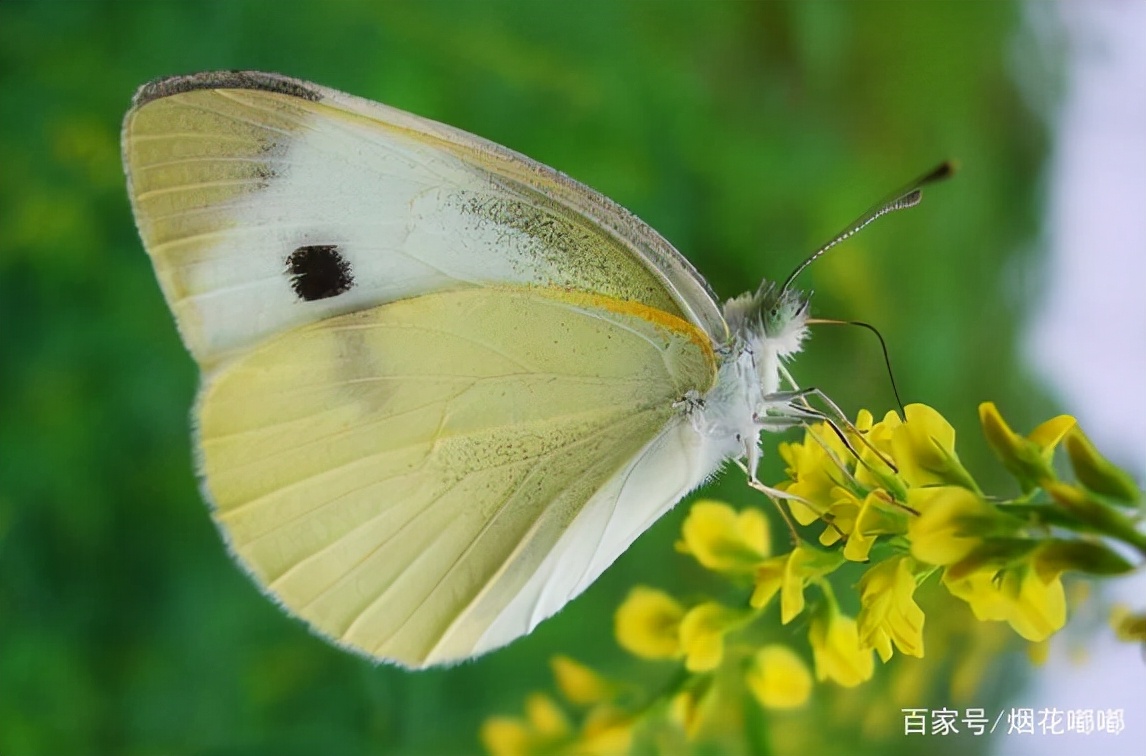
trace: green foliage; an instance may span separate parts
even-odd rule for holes
[[[961,433],[975,425],[968,408],[991,396],[1021,428],[1048,411],[1015,361],[1015,302],[1002,273],[1033,235],[1036,178],[1045,138],[1006,73],[1019,15],[1011,3],[782,3],[299,2],[125,2],[5,0],[0,12],[0,339],[0,753],[432,753],[476,750],[478,724],[492,712],[513,710],[525,691],[546,685],[548,658],[560,650],[601,668],[629,664],[601,623],[637,582],[655,582],[681,595],[704,588],[706,576],[665,560],[687,507],[667,516],[584,596],[531,636],[500,653],[456,668],[411,674],[352,657],[318,640],[262,597],[229,559],[199,497],[191,459],[188,413],[196,381],[132,225],[118,158],[118,126],[135,87],[156,76],[219,68],[270,69],[375,99],[473,131],[570,173],[634,210],[676,244],[726,297],[780,276],[881,194],[945,157],[958,158],[965,170],[954,182],[929,190],[923,207],[882,222],[813,266],[802,283],[816,290],[815,313],[871,321],[884,331],[906,397],[937,406]],[[794,371],[800,382],[821,387],[847,409],[891,404],[879,349],[862,333],[817,332]],[[734,503],[751,498],[740,474],[727,474],[708,491]],[[774,444],[767,443],[768,480],[780,474]],[[982,458],[961,460],[986,486]]]

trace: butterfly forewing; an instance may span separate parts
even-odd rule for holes
[[[719,337],[725,327],[705,285],[688,263],[648,227],[606,199],[550,169],[468,134],[374,103],[280,77],[236,74],[229,78],[171,80],[144,88],[124,125],[124,155],[137,222],[188,347],[206,367],[283,329],[373,305],[468,284],[517,283],[564,287],[638,302],[691,321]],[[313,249],[325,250],[326,266],[342,270],[332,279],[298,263],[308,258],[325,262]]]

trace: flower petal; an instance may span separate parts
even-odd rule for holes
[[[749,689],[761,706],[771,709],[791,709],[803,706],[811,695],[813,680],[805,662],[787,646],[776,644],[763,646],[753,657],[745,674],[745,681]]]
[[[890,659],[892,642],[902,653],[918,657],[923,657],[923,636],[924,614],[913,598],[916,587],[914,560],[906,556],[897,556],[886,560],[870,568],[859,581],[861,608],[857,620],[859,634],[862,645],[878,650],[883,661]]]
[[[961,487],[952,486],[939,489],[930,489],[920,514],[908,523],[908,537],[911,542],[911,553],[917,560],[934,565],[948,565],[959,561],[981,543],[984,536],[991,533],[998,519],[994,509],[977,495]]]
[[[680,623],[684,616],[684,609],[676,600],[664,592],[644,586],[637,586],[632,589],[617,611],[615,617],[615,634],[620,645],[634,655],[651,659],[677,657],[681,652],[679,633]]]
[[[1124,503],[1136,503],[1141,495],[1136,484],[1126,473],[1102,456],[1082,432],[1076,429],[1066,436],[1065,446],[1073,469],[1079,482],[1090,490]]]
[[[955,431],[945,418],[932,408],[922,404],[912,404],[905,407],[906,422],[893,431],[891,442],[893,454],[901,476],[910,486],[921,486],[951,484],[974,489],[973,479],[961,464],[955,451]]]
[[[1049,458],[1044,457],[1043,450],[1038,444],[1015,433],[1003,419],[993,403],[985,402],[979,406],[980,420],[984,436],[992,450],[1009,472],[1017,478],[1024,491],[1029,491],[1047,480],[1054,480],[1054,473],[1049,463]],[[1039,435],[1050,435],[1048,430]]]
[[[565,714],[557,704],[549,697],[541,693],[530,693],[526,699],[525,706],[526,716],[533,730],[547,739],[557,739],[569,734],[571,730],[569,722]]]
[[[557,655],[549,661],[558,688],[566,700],[576,705],[587,706],[606,700],[612,694],[612,685],[594,670],[564,655]]]
[[[530,750],[531,734],[525,723],[519,719],[501,716],[488,718],[482,725],[480,731],[480,738],[486,751],[493,756],[527,756]]]
[[[680,641],[686,656],[685,667],[692,672],[702,672],[714,670],[723,659],[723,642],[724,634],[731,630],[743,617],[742,613],[724,606],[716,602],[705,602],[689,610],[680,624]]]
[[[1006,621],[1021,637],[1034,642],[1043,641],[1063,626],[1066,620],[1065,592],[1058,574],[1046,579],[1028,562],[1001,570],[989,568],[972,573],[960,579],[949,579],[945,573],[943,581],[953,595],[967,601],[977,619],[984,621]]]
[[[732,573],[751,573],[769,552],[769,534],[767,522],[762,512],[756,509],[748,508],[738,513],[727,504],[709,500],[700,500],[693,504],[682,527],[682,536],[688,550],[702,566],[714,571]]]
[[[830,679],[845,687],[854,687],[871,678],[874,672],[874,663],[871,650],[861,648],[855,620],[832,610],[826,616],[820,616],[812,621],[809,632],[809,639],[812,646],[817,679],[822,681]]]
[[[1041,449],[1045,456],[1052,452],[1058,444],[1077,423],[1074,417],[1065,414],[1054,417],[1040,424],[1028,435],[1028,439]]]

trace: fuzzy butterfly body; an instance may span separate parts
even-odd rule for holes
[[[780,360],[798,351],[806,328],[806,298],[768,284],[721,307],[703,278],[661,236],[619,206],[552,169],[477,137],[395,109],[282,76],[232,71],[158,80],[139,90],[122,131],[124,159],[136,222],[185,344],[203,371],[194,413],[199,470],[216,520],[236,558],[267,593],[322,634],[364,655],[413,667],[451,663],[497,648],[530,631],[586,588],[647,527],[730,458],[744,458],[754,473],[762,418],[788,405],[778,394]]]

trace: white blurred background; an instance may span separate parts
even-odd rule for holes
[[[1054,150],[1046,178],[1043,270],[1031,272],[1041,291],[1026,330],[1027,358],[1102,451],[1133,472],[1140,485],[1146,478],[1146,234],[1146,3],[1139,0],[1064,0],[1056,4],[1033,0],[1028,8],[1026,37],[1019,46],[1018,56],[1066,54],[1060,100],[1040,104],[1050,122]],[[1146,754],[1146,664],[1141,647],[1117,642],[1107,620],[1110,603],[1123,600],[1139,611],[1146,607],[1146,575],[1122,581],[1083,605],[1052,644],[1050,658],[1013,705],[1038,709],[1124,709],[1126,730],[1119,734],[1020,736],[995,737],[996,753],[1012,756],[1059,754]],[[1029,59],[1016,67],[1019,76],[1039,75]]]

